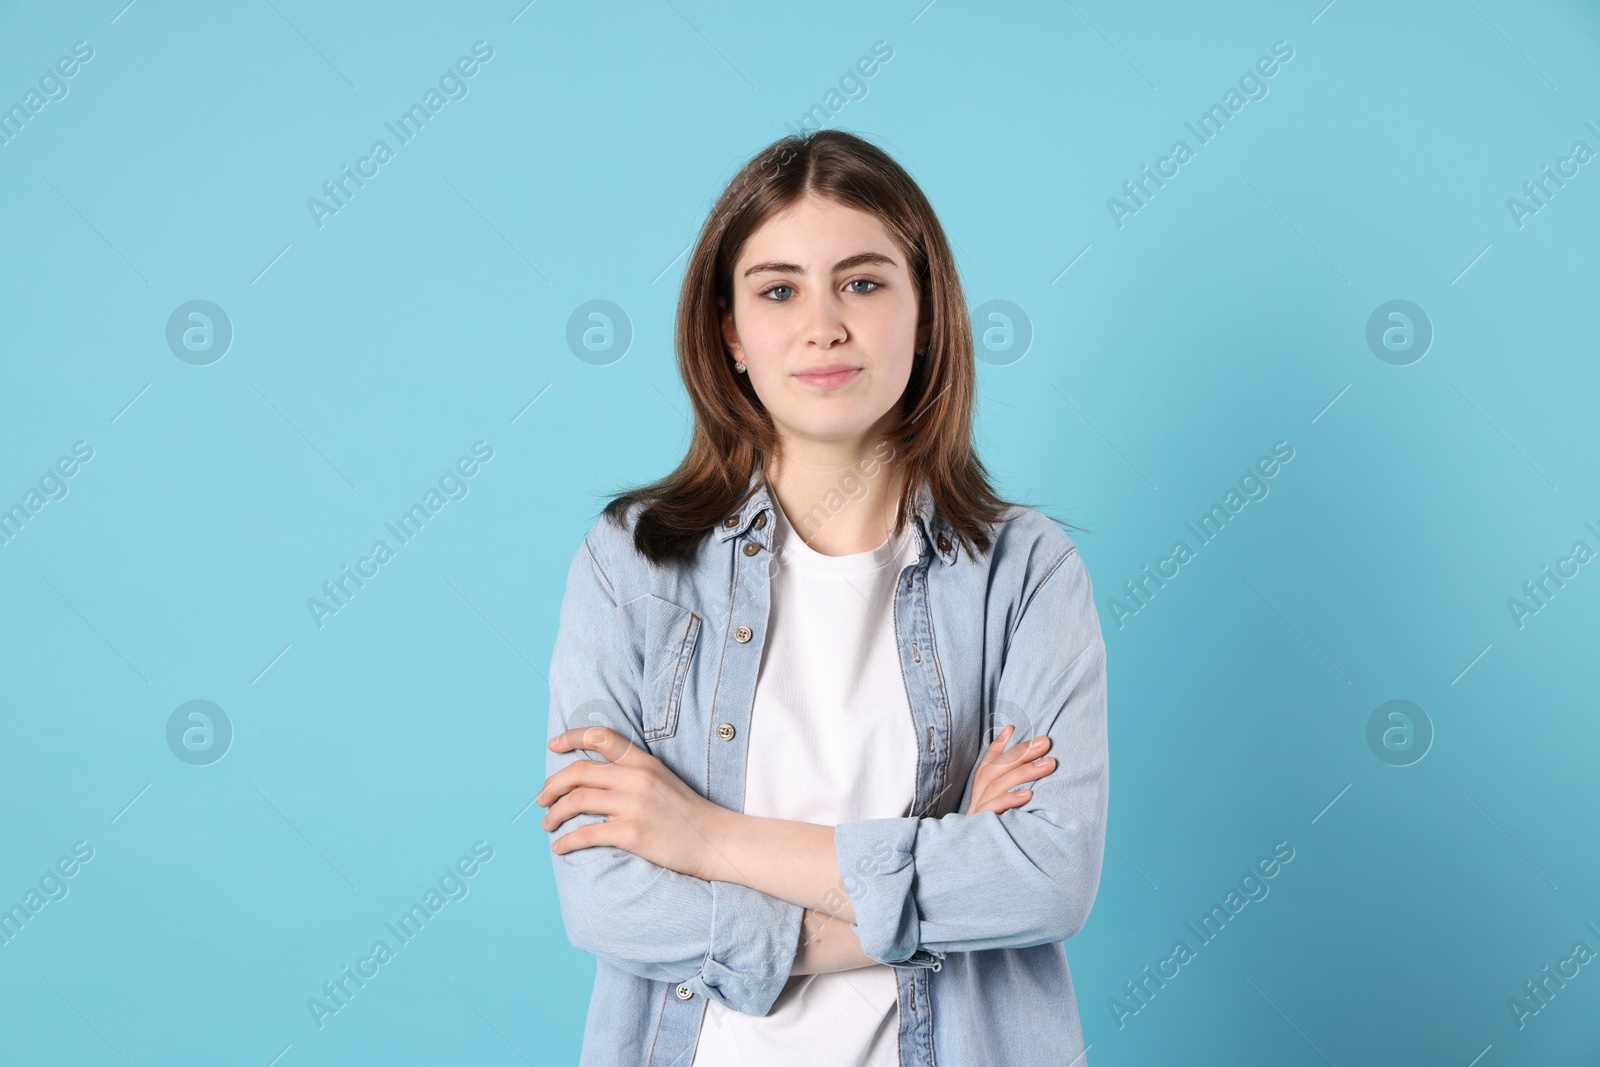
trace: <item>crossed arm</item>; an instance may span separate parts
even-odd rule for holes
[[[1014,625],[994,700],[1064,755],[1059,772],[1033,770],[1001,787],[1006,806],[933,817],[861,820],[832,827],[747,816],[714,806],[672,774],[639,743],[641,628],[622,615],[639,602],[618,595],[588,540],[572,562],[552,662],[547,786],[541,793],[563,919],[572,945],[641,978],[674,983],[745,1014],[765,1015],[792,974],[848,969],[871,961],[917,967],[928,953],[1037,945],[1070,938],[1086,919],[1099,879],[1106,808],[1105,653],[1086,571],[1071,548],[1049,561]],[[1037,777],[1037,794],[1007,791]],[[972,799],[979,801],[981,765],[973,770]]]
[[[608,843],[675,872],[705,881],[739,884],[804,909],[799,943],[789,974],[823,973],[866,966],[878,962],[866,954],[851,926],[857,919],[837,860],[834,826],[747,815],[713,804],[688,789],[665,765],[612,729],[595,727],[566,730],[548,744],[554,753],[584,749],[599,752],[606,762],[580,759],[548,778],[534,801],[549,808],[540,825],[553,831],[578,813],[605,814],[607,821],[576,830],[551,845],[556,854]],[[1010,790],[1049,774],[1054,765],[1046,735],[1006,748],[1013,729],[1010,725],[993,742],[976,769],[969,815],[1018,807],[1031,797],[1030,790]]]

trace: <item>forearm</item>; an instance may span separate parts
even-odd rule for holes
[[[854,910],[840,873],[834,847],[833,826],[753,816],[724,809],[709,832],[711,869],[705,876],[707,881],[725,881],[744,885],[785,901],[841,919],[846,925],[855,923]]]
[[[800,941],[790,975],[829,973],[873,966],[878,962],[866,954],[853,928],[854,913],[834,856],[834,827],[795,821],[757,817],[728,811],[710,833],[716,865],[707,880],[732,881],[805,908],[801,924]]]
[[[844,920],[807,908],[802,921],[799,948],[791,971],[792,975],[824,973],[854,969],[873,965],[877,962],[865,954],[855,933]]]

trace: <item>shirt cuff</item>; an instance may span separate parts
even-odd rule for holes
[[[859,820],[834,826],[835,854],[844,887],[849,896],[856,921],[851,925],[867,957],[894,966],[940,968],[944,954],[920,948],[920,919],[913,891],[915,875],[914,849],[919,819],[906,817]]]
[[[709,949],[699,976],[688,984],[690,989],[719,1000],[728,1007],[743,1014],[765,1016],[789,980],[798,949],[804,908],[737,883],[711,881],[712,917]]]

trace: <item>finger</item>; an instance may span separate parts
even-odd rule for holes
[[[974,810],[1001,798],[1008,798],[1015,795],[1012,790],[1020,784],[1031,784],[1047,772],[1049,768],[1036,768],[1030,765],[1024,765],[1003,778],[995,778],[981,791],[974,791],[975,800],[971,806]]]
[[[1043,754],[1051,746],[1051,739],[1046,735],[1020,742],[1001,752],[997,750],[1014,735],[1015,724],[1008,724],[990,745],[975,772],[972,796],[977,799],[972,810],[976,810],[996,795],[1023,781],[1027,781],[1047,773],[1043,766],[1031,768],[1028,761]],[[1020,768],[1030,769],[1022,777],[1005,775]]]
[[[614,789],[616,773],[611,764],[599,761],[579,760],[563,768],[547,779],[534,799],[540,806],[549,807],[563,794],[579,786],[591,786]]]
[[[603,751],[617,740],[622,739],[622,735],[609,727],[591,725],[570,728],[558,734],[549,741],[548,747],[556,751],[569,751],[580,749]]]
[[[547,807],[554,803],[562,794],[580,784],[580,776],[592,761],[579,761],[569,765],[546,779],[534,799],[535,803]]]
[[[995,785],[1005,774],[1025,764],[1048,745],[1035,746],[1031,741],[1016,744],[1002,754],[986,759],[975,772],[973,795],[985,797],[1007,787]],[[1011,784],[1015,784],[1016,779],[1011,779]]]
[[[996,776],[991,786],[995,791],[1010,790],[1022,784],[1035,782],[1047,776],[1055,770],[1057,764],[1054,758],[1046,756],[1033,760],[1022,762]]]
[[[1007,724],[996,736],[988,747],[988,753],[992,755],[997,754],[1003,750],[1006,743],[1013,733],[1015,728],[1014,724]]]
[[[608,836],[610,824],[606,822],[600,822],[580,826],[552,841],[551,849],[554,854],[561,854],[588,847],[609,844]]]
[[[1025,758],[1029,750],[1026,745],[1018,745],[1013,748],[1010,762],[1003,765],[997,764],[985,770],[975,781],[972,794],[980,804],[1003,792],[1010,790],[1021,784],[1033,782],[1051,773],[1057,765],[1053,757],[1039,757],[1031,761]]]
[[[628,737],[611,728],[602,726],[588,726],[569,729],[553,737],[548,745],[553,751],[563,752],[581,749],[599,752],[610,763],[622,762],[632,754],[643,751],[636,748]]]
[[[1011,746],[996,762],[997,768],[1003,771],[1034,758],[1043,756],[1051,748],[1052,740],[1046,733]]]
[[[1003,792],[987,800],[973,809],[969,814],[975,813],[979,811],[992,811],[997,814],[1026,804],[1032,797],[1031,789],[1013,792]]]
[[[995,738],[986,748],[985,753],[979,762],[976,772],[976,780],[980,785],[987,780],[990,770],[1001,757],[1004,751],[1004,747],[1007,741],[1013,733],[1015,728],[1014,724],[1008,724],[999,732]],[[974,793],[979,796],[981,790]]]
[[[580,814],[612,815],[615,809],[614,794],[609,790],[581,787],[568,792],[552,805],[539,822],[546,831],[554,831],[568,820]]]

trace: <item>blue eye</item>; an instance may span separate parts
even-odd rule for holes
[[[847,287],[862,284],[869,285],[873,287],[872,289],[862,290],[853,290],[859,295],[864,295],[873,291],[877,288],[881,287],[881,283],[870,279],[860,278],[847,283]]]
[[[760,295],[768,297],[777,290],[787,290],[792,294],[793,291],[791,287],[780,283],[762,291]],[[786,302],[787,298],[774,298],[774,302]]]

